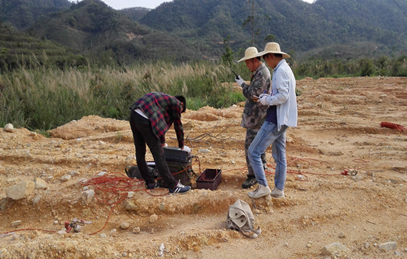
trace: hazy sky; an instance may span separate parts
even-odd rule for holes
[[[103,1],[108,5],[114,9],[118,10],[131,7],[141,7],[150,8],[152,9],[158,7],[161,3],[166,2],[172,2],[172,0],[101,0]],[[302,0],[308,2],[312,2],[315,0]],[[76,0],[69,0],[72,2],[76,2]]]

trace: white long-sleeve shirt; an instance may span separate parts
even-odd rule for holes
[[[296,95],[295,91],[296,87],[296,81],[293,73],[291,69],[287,63],[285,59],[282,59],[279,63],[274,70],[272,78],[272,96],[268,99],[268,103],[271,107],[273,105],[277,106],[277,126],[279,131],[282,125],[286,125],[290,127],[296,127],[297,125],[298,114],[297,107]]]

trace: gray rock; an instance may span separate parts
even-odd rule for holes
[[[389,241],[391,242],[387,242],[385,243],[379,244],[379,249],[382,250],[392,251],[397,249],[397,242],[393,241]]]
[[[134,204],[134,203],[130,201],[126,201],[125,205],[125,209],[128,211],[137,211],[138,207],[138,206]]]
[[[152,216],[151,214],[149,221],[150,223],[154,223],[157,222],[158,218],[159,217],[155,214],[153,214]]]
[[[32,202],[33,202],[34,205],[38,203],[40,200],[42,196],[40,195],[38,195],[34,197]]]
[[[96,175],[98,176],[101,177],[99,176],[103,176],[108,172],[103,171],[101,172],[100,172]]]
[[[8,203],[9,205],[10,199],[8,198],[4,198],[0,200],[0,210],[3,212],[6,210]]]
[[[84,178],[82,178],[78,180],[78,183],[81,184],[86,184],[86,183],[88,180]]]
[[[70,172],[70,175],[73,176],[78,176],[81,174],[77,171],[74,170]]]
[[[140,227],[137,227],[133,228],[132,232],[135,234],[139,234],[141,230],[140,231]]]
[[[118,235],[118,233],[116,229],[112,229],[110,232],[110,236],[113,237],[117,237]]]
[[[159,208],[162,212],[163,211],[167,208],[166,207],[165,203],[161,203],[159,206]]]
[[[122,222],[124,223],[121,223],[120,228],[124,230],[128,229],[130,226],[130,224],[126,222]]]
[[[82,199],[85,204],[90,204],[93,200],[95,195],[95,191],[92,189],[88,189],[90,190],[87,190],[83,192],[82,193]]]
[[[66,182],[70,180],[72,176],[70,175],[66,175],[64,176],[63,176],[59,179],[63,182]]]
[[[34,193],[35,185],[35,183],[31,181],[25,181],[27,182],[22,182],[18,184],[11,186],[6,189],[6,196],[14,200],[18,200],[26,198],[32,194]]]
[[[342,244],[337,242],[330,244],[322,248],[322,255],[331,256],[335,256],[340,255],[344,253],[346,253],[350,251],[351,250]]]
[[[21,220],[17,220],[12,222],[12,227],[16,227],[22,224],[22,221]]]
[[[44,180],[40,178],[36,178],[35,181],[35,189],[43,190],[47,189],[47,184]]]

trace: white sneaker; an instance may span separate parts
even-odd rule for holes
[[[256,190],[252,192],[248,192],[248,196],[251,198],[255,198],[254,199],[263,197],[269,195],[271,192],[270,188],[267,186],[263,186],[265,185],[258,184],[258,186]]]
[[[284,193],[285,192],[278,189],[279,188],[274,188],[271,193],[270,195],[275,198],[283,198],[285,197]]]

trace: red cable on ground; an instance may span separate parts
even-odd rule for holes
[[[393,129],[399,131],[407,131],[407,128],[401,125],[389,122],[381,122],[381,127],[385,127]]]
[[[98,233],[103,230],[106,226],[110,218],[111,213],[113,210],[115,206],[114,204],[111,208],[111,209],[107,218],[103,227],[99,230],[88,235],[93,235]]]
[[[111,210],[103,227],[99,230],[88,235],[93,235],[103,230],[106,226],[110,218],[111,213],[114,209],[115,205],[120,203],[126,199],[130,191],[136,192],[139,191],[144,191],[150,195],[155,196],[163,196],[169,194],[168,190],[163,194],[156,195],[151,193],[150,190],[145,189],[144,180],[134,179],[127,177],[120,173],[107,173],[101,176],[97,176],[86,181],[80,183],[81,185],[88,186],[92,186],[95,188],[95,197],[98,201],[106,204],[111,206]],[[195,163],[193,163],[188,167],[180,171],[173,174],[174,175],[179,174],[187,170],[193,166],[197,161],[199,164],[199,172],[200,170],[200,162],[198,157],[195,157]],[[101,194],[103,198],[98,198],[96,194]],[[157,180],[161,179],[161,177],[155,179]],[[154,189],[155,190],[159,190],[162,188]],[[108,198],[104,197],[108,195]]]

